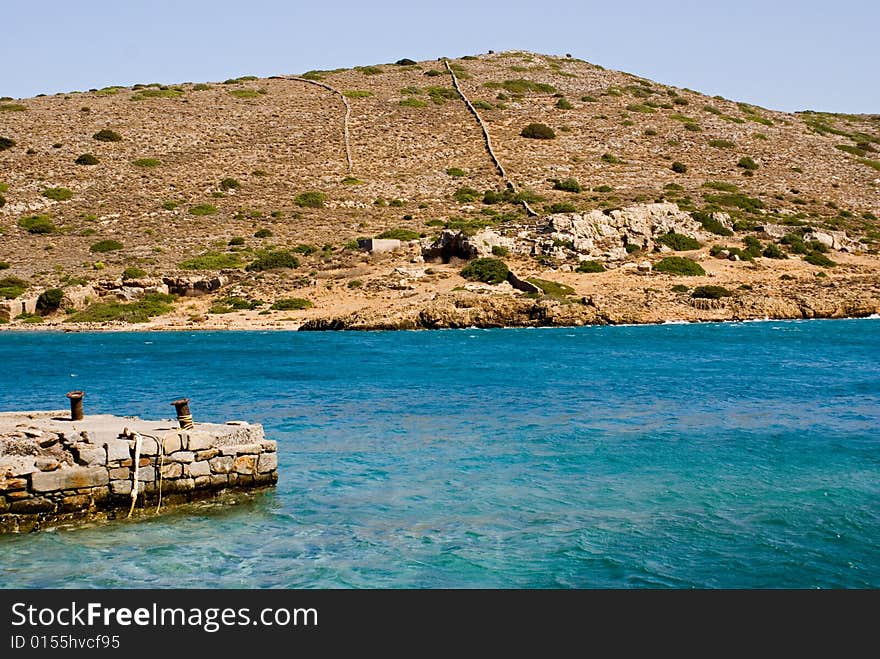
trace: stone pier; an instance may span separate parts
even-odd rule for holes
[[[0,533],[33,531],[67,522],[126,517],[131,509],[132,493],[136,483],[135,509],[145,512],[220,495],[224,492],[273,486],[277,481],[277,443],[265,439],[262,425],[233,420],[224,424],[196,423],[192,429],[182,430],[176,420],[153,421],[109,415],[87,415],[75,422],[68,411],[0,412]],[[135,464],[138,437],[141,445]]]

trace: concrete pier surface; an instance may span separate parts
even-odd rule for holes
[[[128,516],[134,510],[155,509],[219,495],[227,491],[269,487],[277,482],[277,443],[266,439],[261,425],[239,421],[223,423],[194,423],[191,428],[181,428],[178,419],[146,420],[131,416],[89,415],[74,421],[70,411],[0,412],[0,533],[33,531],[63,523]]]

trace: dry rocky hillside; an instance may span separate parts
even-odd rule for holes
[[[313,329],[442,327],[859,316],[880,313],[880,116],[778,112],[669,86],[566,57],[508,52],[418,63],[408,61],[344,70],[166,86],[147,84],[0,102],[0,321],[3,327],[118,328],[271,327]]]

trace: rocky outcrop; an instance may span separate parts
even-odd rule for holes
[[[468,235],[464,232],[444,229],[438,239],[429,245],[423,248],[422,255],[426,261],[437,261],[448,262],[453,258],[467,259],[492,256],[499,248],[512,252],[521,251],[514,239],[500,234],[490,229],[483,229],[472,235]]]
[[[699,223],[673,203],[656,203],[630,206],[622,209],[606,211],[595,210],[585,214],[569,213],[551,215],[547,219],[548,238],[537,238],[534,248],[534,254],[546,254],[565,259],[572,252],[584,256],[614,260],[620,260],[626,257],[626,246],[633,245],[648,252],[654,248],[656,238],[664,234],[675,232],[694,237],[703,237],[705,233]]]
[[[202,276],[186,276],[164,277],[162,281],[167,287],[169,293],[184,296],[197,296],[218,291],[230,282],[230,276],[226,273],[206,277]]]
[[[810,241],[815,240],[834,250],[846,252],[857,252],[864,251],[866,248],[864,244],[857,240],[849,237],[846,233],[847,232],[813,228],[804,233],[804,241]]]
[[[845,252],[863,252],[866,248],[865,244],[847,235],[846,231],[839,231],[808,227],[767,223],[757,228],[767,239],[780,240],[793,233],[802,235],[804,242],[815,240],[823,244],[830,249]]]

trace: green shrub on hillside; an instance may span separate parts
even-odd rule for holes
[[[73,192],[67,188],[59,187],[57,188],[47,188],[42,191],[42,195],[47,198],[56,201],[65,201],[71,199],[73,196]]]
[[[682,276],[697,276],[706,275],[705,271],[699,263],[687,258],[674,256],[670,256],[662,259],[653,266],[653,271]]]
[[[497,284],[505,281],[509,273],[509,269],[505,262],[497,258],[483,257],[470,262],[461,270],[461,276],[466,279],[491,284]]]
[[[526,280],[537,287],[546,295],[553,297],[561,298],[575,293],[574,289],[570,286],[556,282],[535,277],[530,277]]]
[[[12,139],[0,136],[0,151],[7,150],[15,146],[16,142]]]
[[[32,234],[48,234],[56,232],[56,228],[49,215],[39,215],[20,218],[18,225]]]
[[[125,268],[122,274],[123,281],[138,279],[143,278],[149,276],[147,271],[135,266],[130,266]]]
[[[310,301],[303,298],[283,298],[275,301],[270,308],[273,310],[280,310],[284,311],[308,309],[315,305]]]
[[[606,270],[604,266],[600,261],[594,260],[582,260],[575,269],[575,272],[582,273],[598,273],[603,272]]]
[[[107,239],[95,243],[90,246],[90,251],[96,253],[104,253],[123,249],[123,244],[117,240]]]
[[[460,203],[473,203],[481,198],[480,192],[475,189],[464,186],[466,187],[461,187],[453,194],[453,198]]]
[[[375,237],[379,239],[395,239],[405,241],[416,240],[420,238],[420,234],[417,232],[410,229],[402,228],[393,228],[384,231]]]
[[[835,267],[837,264],[821,252],[813,251],[803,257],[806,262],[817,266],[826,267]]]
[[[255,260],[245,267],[247,271],[258,272],[269,270],[284,268],[292,269],[299,267],[299,262],[296,256],[291,252],[287,250],[278,250],[263,253]]]
[[[575,193],[581,192],[581,186],[577,179],[572,178],[561,179],[553,179],[553,189]]]
[[[98,141],[109,142],[117,142],[122,140],[122,136],[118,133],[110,129],[102,129],[97,132],[93,135],[93,139]]]
[[[99,163],[99,159],[94,155],[89,153],[85,153],[77,157],[74,162],[78,165],[89,166],[97,165]]]
[[[243,264],[237,254],[224,253],[220,252],[206,252],[201,255],[183,261],[178,264],[180,268],[186,270],[216,270],[240,268]]]
[[[786,253],[775,243],[770,242],[765,248],[762,253],[762,257],[777,259],[783,259],[787,258]]]
[[[527,138],[536,139],[555,139],[555,133],[551,127],[541,123],[531,123],[522,129],[520,135]]]
[[[657,238],[656,242],[671,248],[675,251],[682,251],[695,250],[700,248],[700,244],[695,238],[679,233],[671,232]]]
[[[189,213],[196,216],[205,216],[209,215],[216,214],[218,211],[216,207],[210,204],[198,204],[200,205],[193,206],[189,208]]]
[[[309,191],[301,193],[294,198],[294,202],[300,207],[313,208],[323,208],[325,203],[325,194],[317,191]]]
[[[235,89],[229,91],[228,94],[236,98],[245,99],[251,99],[258,98],[262,95],[268,94],[266,89]]]
[[[503,89],[512,94],[522,95],[530,92],[550,94],[556,93],[556,88],[547,83],[538,83],[524,79],[513,79],[500,82],[489,81],[483,84],[484,87],[494,89]]]
[[[145,296],[140,300],[130,303],[123,303],[116,301],[93,304],[85,309],[75,313],[67,318],[65,322],[88,322],[99,323],[113,321],[119,321],[129,323],[141,323],[148,322],[151,317],[165,314],[173,311],[176,296],[158,293],[153,293]]]
[[[574,204],[567,202],[557,202],[545,207],[545,212],[549,214],[568,213],[576,213],[578,209]]]
[[[11,276],[0,279],[0,298],[7,299],[13,299],[18,297],[24,293],[28,286],[28,282],[18,277]]]
[[[691,216],[697,221],[698,221],[705,230],[716,235],[727,236],[733,235],[733,231],[724,226],[721,222],[714,218],[711,213],[699,211],[692,211]]]
[[[53,312],[58,310],[64,295],[63,289],[58,288],[50,288],[43,291],[38,297],[36,305],[37,309],[42,312]]]

